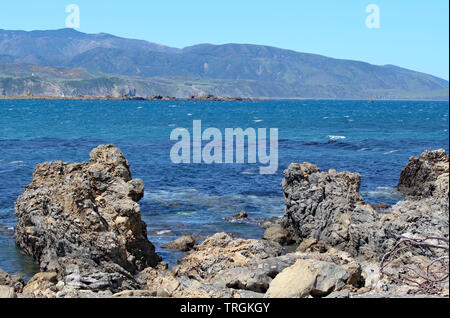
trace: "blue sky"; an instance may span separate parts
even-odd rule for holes
[[[16,0],[2,3],[0,9],[0,28],[17,30],[54,29],[64,28],[67,15],[65,11],[66,6],[73,3],[79,5],[81,26],[80,31],[88,33],[105,32],[120,36],[147,40],[179,48],[200,43],[248,43],[269,45],[304,52],[315,53],[337,58],[355,59],[377,64],[393,64],[449,79],[449,5],[447,0],[347,0],[343,1],[329,0],[219,0],[134,0],[122,1],[100,0]],[[370,29],[366,27],[366,7],[370,4],[376,4],[380,9],[380,29]]]

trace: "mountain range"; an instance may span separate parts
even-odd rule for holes
[[[85,34],[72,29],[43,31],[16,31],[0,30],[0,96],[36,95],[47,96],[67,96],[90,95],[94,96],[119,95],[143,96],[164,95],[179,97],[208,94],[219,96],[231,96],[275,98],[382,99],[432,99],[449,100],[449,85],[448,81],[426,74],[390,65],[373,65],[365,62],[339,59],[265,46],[244,44],[231,44],[219,45],[203,44],[179,49],[141,40],[126,39],[103,33],[97,34]]]

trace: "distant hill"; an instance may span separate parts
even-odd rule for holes
[[[241,44],[212,45],[204,44],[178,49],[144,41],[125,39],[106,34],[86,34],[70,29],[51,31],[0,31],[0,93],[9,95],[20,93],[23,84],[23,91],[38,95],[43,94],[42,86],[52,85],[56,94],[72,95],[83,94],[97,95],[106,93],[115,94],[132,92],[142,96],[154,94],[168,94],[179,97],[209,93],[220,96],[264,97],[279,98],[318,98],[381,99],[385,98],[442,99],[448,100],[448,81],[429,75],[391,65],[379,66],[357,61],[337,59],[265,46]],[[11,83],[7,88],[5,82],[7,78],[14,78],[15,88],[11,92]],[[35,84],[30,85],[30,76]]]

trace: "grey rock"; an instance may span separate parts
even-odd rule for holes
[[[70,286],[97,291],[107,289],[118,292],[131,287],[138,287],[132,275],[145,268],[156,265],[161,259],[155,252],[154,246],[147,239],[146,225],[141,219],[140,208],[137,202],[143,195],[144,186],[142,180],[132,179],[129,164],[122,152],[112,145],[96,147],[90,154],[90,162],[71,164],[58,161],[36,165],[34,170],[32,183],[25,187],[25,192],[16,200],[15,209],[18,222],[16,229],[15,240],[17,245],[39,262],[42,271],[54,271],[58,273],[58,278]]]
[[[399,235],[421,236],[426,235],[448,237],[449,219],[448,208],[448,156],[441,150],[434,152],[425,152],[419,159],[411,157],[410,162],[404,170],[400,181],[402,192],[411,194],[390,209],[391,214],[378,214],[371,206],[366,203],[359,193],[361,178],[358,173],[343,172],[339,173],[333,170],[324,173],[317,167],[309,163],[299,164],[291,164],[284,174],[285,178],[282,183],[286,204],[286,208],[282,223],[292,229],[301,240],[312,238],[322,242],[326,245],[349,252],[353,256],[371,260],[379,260],[387,251],[391,250],[397,241]],[[412,182],[407,182],[407,176],[412,178]],[[423,181],[423,188],[418,189]],[[412,187],[408,193],[408,186]]]

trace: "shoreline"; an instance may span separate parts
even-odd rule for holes
[[[145,222],[141,218],[139,201],[144,197],[144,182],[140,179],[133,179],[128,162],[120,149],[112,145],[101,145],[90,152],[90,161],[71,164],[58,161],[38,164],[35,168],[32,182],[16,200],[15,211],[18,221],[15,231],[15,245],[39,263],[41,271],[28,281],[0,270],[0,283],[3,295],[9,298],[107,298],[117,297],[152,298],[341,298],[428,297],[448,297],[448,277],[439,281],[434,280],[448,262],[448,155],[443,149],[423,152],[419,157],[411,157],[400,173],[398,188],[405,198],[393,206],[375,206],[366,203],[359,193],[361,179],[358,173],[332,170],[322,171],[311,163],[291,164],[285,172],[282,184],[286,207],[285,213],[279,218],[266,219],[260,226],[266,229],[261,239],[246,239],[223,231],[202,239],[198,234],[185,235],[161,247],[187,254],[171,269],[149,240]],[[249,216],[244,210],[226,221],[245,221]],[[407,242],[408,253],[397,257],[395,254],[401,242]],[[85,205],[70,204],[63,207],[62,202],[84,199]],[[432,273],[428,270],[437,260],[443,260],[442,268],[438,266]],[[96,258],[101,257],[104,261],[100,263],[93,262],[93,251]],[[78,183],[66,183],[67,179],[83,180]],[[51,193],[46,204],[41,203],[47,195],[41,193]],[[58,245],[44,245],[58,238]],[[423,246],[434,248],[423,254]],[[333,220],[325,226],[321,220]],[[426,276],[421,276],[423,268],[427,269]],[[380,208],[390,213],[377,213]],[[412,278],[417,286],[408,283]],[[74,242],[73,237],[84,238]],[[48,206],[54,207],[49,215]],[[327,197],[320,195],[326,191]],[[411,233],[421,233],[411,237]]]
[[[23,100],[38,101],[42,100],[61,101],[222,101],[226,102],[245,101],[325,101],[366,101],[371,103],[387,101],[410,102],[416,101],[425,102],[449,102],[449,99],[377,99],[327,98],[280,98],[258,97],[219,97],[211,95],[201,96],[195,96],[183,98],[155,95],[157,96],[141,97],[137,97],[123,96],[119,97],[99,96],[18,96],[0,96],[0,100]]]

